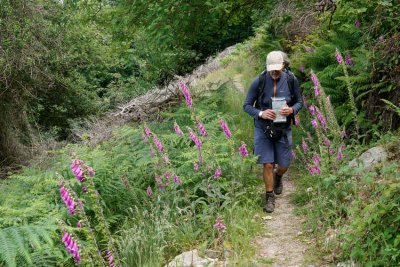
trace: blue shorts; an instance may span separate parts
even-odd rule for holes
[[[261,164],[270,163],[274,163],[286,168],[289,167],[291,160],[292,138],[292,131],[289,127],[286,131],[286,136],[284,135],[277,141],[271,141],[265,134],[261,128],[255,127],[254,136],[254,154],[259,156],[257,163]]]

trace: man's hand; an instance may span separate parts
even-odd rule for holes
[[[293,109],[290,107],[286,105],[287,106],[282,107],[281,111],[280,109],[280,114],[284,116],[288,116],[293,113]]]
[[[262,113],[261,118],[265,119],[274,120],[276,116],[275,112],[271,109],[269,109],[262,111]]]

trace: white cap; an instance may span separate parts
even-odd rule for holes
[[[284,62],[282,54],[280,51],[273,51],[268,54],[266,59],[267,71],[280,70],[282,70],[283,66],[283,62]]]

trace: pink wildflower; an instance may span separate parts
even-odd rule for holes
[[[189,130],[189,135],[199,150],[201,148],[202,144],[202,143],[198,138],[193,132],[190,128],[188,128]]]
[[[317,128],[317,122],[314,118],[311,122],[313,128]]]
[[[76,225],[77,228],[81,228],[81,221],[78,221]]]
[[[227,139],[229,139],[231,137],[231,133],[229,129],[228,124],[221,118],[218,119],[218,120],[220,124],[220,125],[224,132]]]
[[[360,28],[361,24],[361,21],[358,19],[356,19],[354,23],[356,28]]]
[[[62,241],[64,244],[69,253],[72,255],[76,263],[80,263],[81,258],[80,257],[79,252],[79,248],[77,244],[73,239],[71,235],[67,232],[64,232],[63,236],[62,237]]]
[[[199,131],[202,136],[207,136],[207,134],[206,130],[204,126],[201,122],[198,122],[197,126]]]
[[[174,128],[177,135],[182,136],[183,136],[183,132],[181,130],[179,126],[175,121],[174,124]]]
[[[316,166],[315,164],[314,169],[314,173],[318,174],[319,176],[321,173],[321,172],[317,164]]]
[[[315,107],[312,105],[310,105],[309,108],[309,110],[312,116],[316,115],[315,114]]]
[[[214,174],[214,179],[217,180],[218,180],[218,179],[222,174],[221,168],[219,165]]]
[[[308,148],[307,144],[303,138],[302,141],[302,148],[304,153],[307,153]]]
[[[221,231],[225,231],[226,227],[223,222],[223,219],[219,216],[218,216],[214,225],[212,226],[215,228]]]
[[[174,176],[173,180],[175,184],[181,184],[182,183],[180,178],[178,177],[180,176],[175,175]]]
[[[353,61],[351,56],[350,53],[351,52],[347,52],[346,56],[345,57],[345,64],[348,65],[353,65]]]
[[[192,108],[192,99],[189,91],[187,87],[183,81],[179,81],[179,85],[185,98],[186,104],[189,108]]]
[[[384,35],[380,35],[382,36],[379,36],[378,40],[382,42],[386,39],[385,38]]]
[[[144,131],[147,137],[151,137],[151,133],[150,129],[146,126],[144,127]]]
[[[318,166],[319,165],[321,161],[318,155],[317,154],[313,156],[313,162],[316,163],[314,164]]]
[[[75,204],[74,200],[69,191],[64,185],[62,182],[59,189],[61,197],[66,206],[67,206],[68,212],[71,215],[75,213]]]
[[[243,142],[239,149],[240,155],[244,157],[248,157],[248,152],[246,146],[245,142],[244,144]]]
[[[291,150],[291,158],[295,160],[297,159],[296,155],[294,151],[295,150]]]
[[[338,64],[342,64],[343,63],[343,59],[341,54],[337,48],[336,49],[335,56],[338,63]]]
[[[314,87],[314,93],[316,97],[319,96],[319,88],[320,84],[318,79],[316,75],[312,70],[311,72],[311,79],[313,83]]]
[[[300,117],[297,115],[295,115],[295,126],[298,126],[300,123]]]
[[[108,250],[106,255],[106,259],[108,260],[109,267],[113,267],[115,266],[114,263],[114,259],[111,251],[109,250]]]
[[[164,150],[164,148],[161,142],[154,133],[153,135],[153,139],[156,146],[160,152],[163,152]]]
[[[318,109],[317,112],[317,117],[321,124],[323,129],[324,129],[326,132],[328,128],[327,127],[327,123],[324,117]]]
[[[81,165],[84,165],[84,161],[76,159],[74,160],[73,160],[70,166],[71,170],[76,178],[79,182],[83,182],[85,178],[84,179],[84,174],[82,168],[81,170]]]
[[[194,170],[195,171],[197,172],[199,168],[199,165],[196,163],[195,162],[193,166]]]
[[[329,147],[330,145],[330,140],[326,138],[325,138],[323,142],[324,146]]]

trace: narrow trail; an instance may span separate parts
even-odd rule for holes
[[[258,250],[259,257],[265,259],[265,262],[270,262],[270,266],[286,266],[290,267],[299,266],[304,266],[304,255],[307,249],[307,245],[300,240],[302,233],[301,231],[302,219],[294,214],[294,205],[289,202],[289,195],[295,191],[294,185],[291,179],[289,171],[284,177],[284,187],[282,195],[277,196],[275,210],[272,214],[268,214],[264,217],[265,227],[265,231],[263,236],[258,237],[253,240],[254,244]]]

